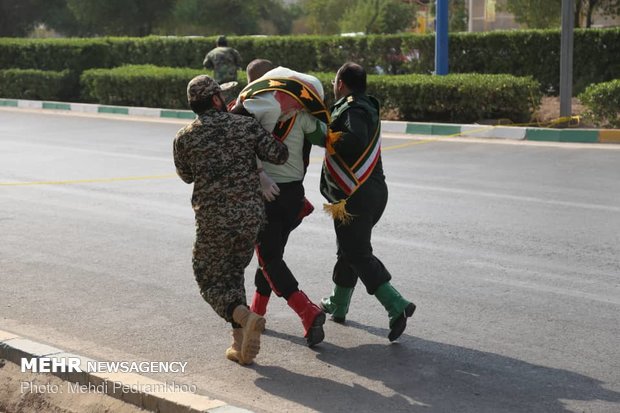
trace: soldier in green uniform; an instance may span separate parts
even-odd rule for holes
[[[256,158],[282,165],[288,158],[287,147],[273,138],[255,119],[228,113],[218,83],[208,76],[200,75],[189,81],[187,92],[190,107],[198,115],[196,119],[177,133],[173,146],[174,160],[178,176],[186,183],[194,183],[191,203],[195,213],[196,235],[192,259],[194,274],[202,296],[223,319],[233,324],[233,343],[226,353],[226,357],[241,364],[250,364],[256,356],[260,348],[260,336],[265,328],[265,318],[248,310],[244,285],[244,270],[250,262],[257,237],[265,218],[264,204],[260,188]]]
[[[387,204],[388,192],[383,171],[380,150],[381,146],[379,104],[376,98],[366,95],[366,71],[359,65],[348,62],[338,70],[334,83],[334,94],[337,101],[332,108],[331,121],[326,142],[326,150],[321,177],[320,191],[329,202],[324,208],[333,215],[337,240],[337,261],[333,270],[334,289],[331,295],[320,302],[324,311],[331,314],[334,321],[344,322],[354,288],[359,277],[368,293],[374,295],[388,312],[390,332],[388,336],[390,341],[396,340],[405,330],[407,319],[413,315],[416,306],[405,299],[390,283],[391,275],[380,260],[374,256],[371,241],[372,229],[382,215]]]
[[[213,69],[215,81],[221,84],[227,82],[237,81],[237,71],[241,66],[241,56],[237,50],[228,46],[227,40],[225,36],[219,36],[216,42],[216,47],[208,52],[203,62],[203,66],[208,69]]]

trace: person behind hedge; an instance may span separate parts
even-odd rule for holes
[[[173,142],[173,155],[177,173],[184,182],[194,184],[191,202],[195,213],[196,233],[192,259],[194,274],[202,296],[218,314],[233,326],[233,342],[226,352],[226,357],[241,364],[251,364],[260,349],[260,336],[265,328],[265,318],[248,310],[244,285],[244,270],[252,258],[255,241],[265,218],[264,206],[257,173],[256,157],[278,164],[286,162],[288,155],[287,147],[273,138],[255,119],[228,113],[218,83],[208,76],[200,75],[190,81],[187,88],[187,94],[190,107],[197,114],[197,118],[178,132]]]
[[[321,301],[321,306],[325,312],[332,314],[332,320],[343,324],[348,310],[352,294],[358,280],[362,281],[368,293],[374,295],[388,312],[390,330],[388,337],[390,341],[396,340],[406,328],[407,318],[413,316],[416,306],[404,298],[390,283],[391,275],[380,260],[373,253],[371,238],[373,228],[382,216],[387,203],[388,191],[382,166],[379,103],[375,98],[366,94],[366,72],[360,65],[349,62],[340,67],[333,82],[333,88],[336,101],[332,108],[331,121],[326,142],[326,151],[321,175],[320,190],[329,203],[324,207],[333,217],[337,243],[337,260],[333,269],[333,293]]]
[[[313,209],[305,197],[303,183],[312,143],[323,146],[327,127],[328,111],[323,102],[324,95],[322,83],[315,77],[282,67],[275,67],[269,60],[257,59],[249,63],[247,70],[248,86],[241,92],[233,111],[245,111],[255,116],[266,129],[272,133],[289,148],[289,160],[280,166],[269,162],[263,162],[264,171],[260,174],[266,206],[267,224],[260,232],[256,248],[259,264],[255,274],[256,290],[252,299],[251,310],[264,316],[272,290],[278,297],[283,297],[300,318],[308,346],[313,346],[323,341],[325,314],[300,288],[297,280],[282,258],[290,234]]]
[[[225,36],[219,36],[216,41],[216,47],[207,53],[203,62],[203,66],[207,69],[213,69],[215,81],[220,84],[228,82],[237,81],[237,72],[238,68],[241,68],[241,56],[237,50],[229,46]]]

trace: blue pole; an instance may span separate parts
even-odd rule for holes
[[[448,28],[449,24],[448,15],[448,0],[436,0],[436,32],[435,55],[435,74],[440,75],[444,75],[448,74]]]

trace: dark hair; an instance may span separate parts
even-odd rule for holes
[[[216,41],[216,46],[220,46],[224,47],[228,45],[226,36],[221,35],[223,36],[219,36]]]
[[[212,108],[214,108],[213,99],[213,95],[207,98],[189,102],[189,105],[193,112],[199,115],[208,110]]]
[[[253,59],[248,65],[246,69],[247,76],[249,81],[253,81],[261,77],[266,73],[275,68],[274,64],[270,61],[265,59]]]
[[[348,62],[343,64],[338,71],[338,77],[352,93],[365,93],[367,84],[367,77],[366,72],[364,68],[358,64],[352,62]]]

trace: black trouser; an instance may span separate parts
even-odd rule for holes
[[[294,292],[298,290],[298,282],[283,260],[284,250],[290,234],[300,223],[299,214],[303,207],[304,191],[302,181],[287,183],[278,183],[280,193],[273,202],[266,202],[267,223],[259,234],[256,249],[260,266],[257,270],[255,276],[255,284],[258,292],[262,295],[269,296],[272,290],[278,295],[287,299]]]
[[[384,181],[368,181],[347,200],[346,208],[349,213],[354,217],[347,225],[335,220],[334,225],[338,244],[337,261],[333,270],[333,282],[341,287],[354,288],[359,277],[365,286],[369,294],[373,294],[379,286],[390,280],[391,276],[381,261],[373,255],[371,241],[372,229],[382,216],[387,203],[388,193],[387,186]]]

